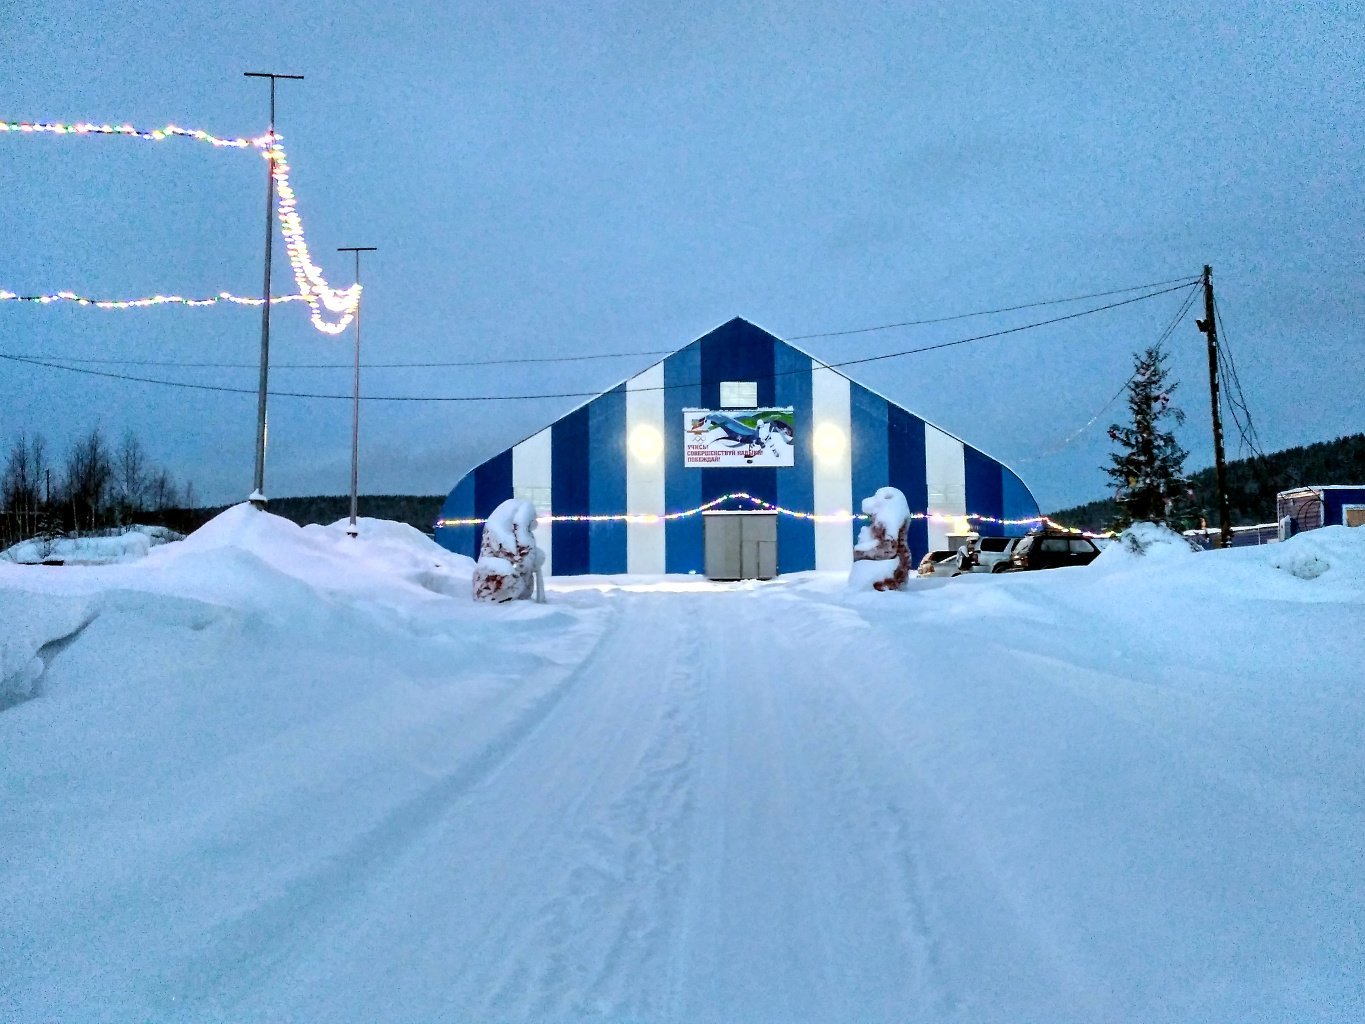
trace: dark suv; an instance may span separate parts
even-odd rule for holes
[[[1011,555],[1010,566],[1011,571],[1036,570],[1072,566],[1087,565],[1099,555],[1099,549],[1091,539],[1079,536],[1041,531],[1029,534],[1018,541]]]

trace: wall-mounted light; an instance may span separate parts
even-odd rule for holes
[[[816,456],[821,460],[830,462],[839,460],[847,450],[847,439],[843,431],[833,423],[822,423],[816,429],[813,436],[813,445]]]
[[[655,462],[663,452],[663,439],[659,431],[653,426],[646,424],[639,424],[630,432],[628,444],[631,455],[640,462]]]

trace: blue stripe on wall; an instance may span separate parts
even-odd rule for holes
[[[588,460],[589,486],[589,512],[594,515],[618,515],[626,512],[626,409],[625,386],[621,385],[595,400],[588,406],[590,445]],[[625,522],[589,523],[590,547],[590,571],[595,574],[621,574],[627,572],[627,528]]]
[[[701,352],[700,364],[703,407],[720,409],[720,382],[726,380],[756,382],[759,407],[774,405],[774,337],[743,320],[735,319],[710,332],[699,341]],[[702,477],[702,501],[710,501],[730,493],[743,492],[771,503],[777,502],[777,469],[773,467],[755,468],[734,468],[691,470]],[[752,504],[739,501],[717,507],[723,509],[750,509]]]
[[[508,449],[476,468],[474,472],[474,516],[481,518],[487,518],[499,504],[513,496],[513,473],[512,450]],[[475,558],[481,547],[483,527],[475,527]]]
[[[440,512],[439,519],[461,519],[474,518],[474,475],[470,473],[463,477],[448,496]],[[477,530],[471,526],[437,527],[434,532],[436,542],[448,550],[477,558]]]
[[[554,516],[587,515],[590,511],[590,480],[588,460],[590,451],[589,406],[584,406],[570,413],[553,424],[551,430],[551,498]],[[557,575],[576,575],[590,572],[590,541],[589,524],[582,522],[554,522],[552,526],[553,561],[552,570]]]
[[[974,448],[964,445],[965,481],[965,500],[967,513],[1001,518],[1003,514],[1002,466]],[[973,529],[982,536],[1005,536],[1004,529],[1000,524],[974,519],[969,521]]]
[[[1003,517],[1009,519],[1019,519],[1037,517],[1039,513],[1039,506],[1029,490],[1015,474],[1006,468],[1001,467],[1002,483],[1002,503]],[[1022,536],[1038,524],[1025,524],[1005,528],[1004,532],[1006,536]]]
[[[851,477],[852,491],[850,508],[855,512],[861,511],[861,502],[882,487],[890,486],[888,427],[888,401],[853,382],[850,386],[850,400],[852,472]],[[852,524],[851,544],[863,524],[855,520]]]
[[[793,469],[685,470],[682,463],[683,407],[717,408],[721,380],[756,380],[759,405],[793,406],[798,434],[812,430],[810,358],[744,320],[733,320],[664,360],[665,507],[669,512],[690,508],[731,491],[744,491],[791,509],[807,510],[813,507],[813,469],[806,437],[799,438]],[[626,471],[625,396],[621,386],[552,424],[552,512],[561,515],[614,514],[625,510]],[[925,424],[920,418],[855,384],[850,385],[854,503],[886,484],[903,490],[913,512],[926,509]],[[625,524],[554,523],[555,574],[618,573],[626,570]],[[1013,518],[1037,517],[1038,503],[1017,476],[976,450],[964,448],[968,511]],[[484,517],[512,494],[512,452],[510,448],[465,476],[453,489],[442,508],[442,518]],[[666,523],[666,571],[673,573],[704,570],[702,516]],[[808,570],[814,566],[814,525],[782,516],[779,520],[779,572]],[[437,529],[437,541],[448,549],[476,557],[483,529],[470,526]],[[918,519],[910,524],[909,543],[916,561],[929,549],[927,523]],[[1028,532],[1025,525],[1004,529],[1009,536]]]
[[[697,341],[664,360],[664,416],[665,512],[674,512],[701,505],[702,482],[700,472],[686,470],[683,465],[683,408],[702,406],[701,386],[701,346]],[[702,521],[700,515],[665,523],[665,568],[668,573],[703,572],[704,568]]]
[[[793,468],[776,470],[777,504],[790,509],[809,512],[814,508],[813,471],[809,443],[803,443],[813,428],[811,358],[785,344],[774,345],[774,406],[792,406],[797,437]],[[778,522],[778,572],[783,573],[813,570],[815,565],[814,523],[810,521],[780,515]]]
[[[888,403],[887,444],[890,485],[898,488],[905,494],[911,511],[923,513],[928,509],[925,442],[925,424],[922,419],[895,405]],[[927,520],[914,518],[910,525],[907,538],[915,566],[929,550]]]

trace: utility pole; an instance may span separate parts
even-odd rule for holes
[[[1207,340],[1217,496],[1219,508],[1220,530],[1220,547],[1226,548],[1231,546],[1232,529],[1226,482],[1226,465],[1220,404],[1218,350],[1215,303],[1211,277],[1211,266],[1205,264],[1202,277],[1204,294],[1205,319],[1196,321],[1197,328],[1206,335]]]
[[[361,316],[361,300],[357,299],[354,321],[354,381],[353,406],[352,450],[350,492],[350,518],[347,534],[353,538],[358,537],[357,515],[358,463],[358,437],[360,386]],[[355,280],[357,285],[361,283],[360,266],[360,253],[377,251],[377,247],[340,247],[337,251],[342,252],[349,251],[354,253],[355,265]]]
[[[256,447],[255,460],[254,487],[249,499],[256,508],[264,508],[266,501],[264,480],[267,433],[267,401],[271,304],[271,285],[272,251],[275,193],[273,150],[266,152],[267,174],[267,193],[264,274]],[[273,148],[275,129],[275,92],[277,79],[302,80],[304,76],[272,73],[245,72],[243,76],[270,79],[270,109],[268,137]]]

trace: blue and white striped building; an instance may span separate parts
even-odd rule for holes
[[[886,484],[903,490],[912,509],[937,516],[911,522],[910,541],[915,560],[971,529],[985,535],[1024,533],[1028,526],[1001,526],[981,517],[1016,520],[1039,516],[1038,504],[1020,478],[994,459],[747,321],[737,317],[468,472],[449,494],[436,527],[436,540],[450,550],[477,557],[481,528],[475,523],[510,496],[534,501],[542,517],[632,515],[632,521],[542,521],[536,533],[552,575],[703,572],[704,515],[694,514],[670,520],[649,518],[692,509],[740,491],[786,509],[832,517],[832,522],[779,515],[776,553],[778,572],[847,569],[858,524],[837,520]],[[756,408],[791,407],[795,432],[792,466],[685,467],[684,410],[727,408],[739,393]],[[750,510],[753,504],[731,501],[716,510]]]

